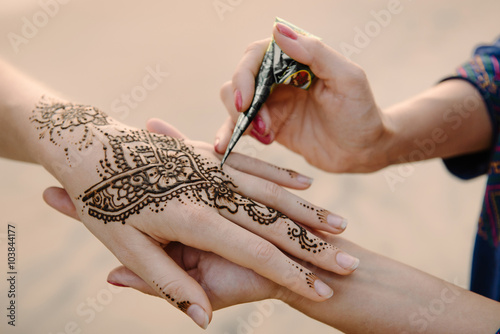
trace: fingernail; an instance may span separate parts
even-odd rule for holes
[[[268,145],[266,144],[270,144],[273,140],[273,135],[271,131],[267,136],[263,136],[260,134],[254,129],[252,129],[251,134],[258,140],[262,143]]]
[[[187,310],[187,315],[200,327],[204,329],[208,328],[209,322],[209,318],[207,314],[203,309],[203,308],[196,304],[192,304]]]
[[[261,135],[263,135],[265,134],[266,126],[261,116],[259,115],[257,115],[253,121],[253,127],[256,131],[258,133]]]
[[[347,220],[341,217],[336,216],[332,214],[329,214],[327,217],[327,223],[331,226],[335,228],[343,230],[346,228],[347,224]]]
[[[320,280],[318,279],[317,278],[314,282],[314,288],[318,295],[325,298],[329,298],[333,296],[334,292],[333,291],[330,287]]]
[[[113,286],[124,287],[129,287],[129,286],[121,284],[122,283],[119,283],[107,280],[109,281],[106,281],[110,284],[115,285]]]
[[[291,39],[296,40],[298,36],[292,29],[285,25],[278,23],[276,26],[279,33],[286,37]]]
[[[311,185],[313,181],[313,178],[308,177],[301,174],[297,174],[296,179],[299,182],[307,185]]]
[[[360,260],[346,253],[340,252],[339,252],[336,256],[337,263],[343,268],[347,270],[354,270],[358,267]]]
[[[242,96],[240,91],[239,90],[235,90],[234,95],[234,99],[235,99],[234,103],[237,111],[240,112],[241,112],[242,106]]]
[[[216,152],[219,152],[218,146],[220,141],[220,138],[217,137],[215,140],[214,144],[214,148]]]

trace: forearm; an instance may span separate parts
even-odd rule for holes
[[[438,157],[449,157],[484,150],[488,148],[491,142],[492,128],[485,104],[477,90],[469,83],[463,80],[448,80],[437,85],[413,98],[393,106],[385,110],[387,134],[381,142],[378,150],[386,155],[387,165],[428,159]]]
[[[330,299],[321,303],[316,303],[291,295],[283,299],[291,306],[311,317],[348,333],[422,333],[495,333],[500,326],[500,304],[398,262],[373,253],[345,240],[336,239],[337,244],[360,258],[361,263],[356,272],[349,276],[340,276],[323,271],[317,275],[332,287],[336,294]]]
[[[51,93],[46,89],[32,80],[26,77],[11,66],[0,59],[0,72],[2,76],[0,83],[0,156],[6,158],[23,161],[39,163],[42,152],[40,149],[41,142],[39,140],[34,128],[29,119],[34,108],[42,95]]]

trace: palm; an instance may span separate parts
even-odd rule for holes
[[[293,151],[305,157],[308,162],[324,170],[335,172],[341,171],[347,167],[345,164],[355,160],[358,154],[369,147],[381,134],[383,130],[382,122],[379,113],[368,86],[360,85],[353,87],[344,87],[334,94],[330,89],[326,89],[325,83],[319,79],[309,91],[300,90],[293,87],[285,86],[278,87],[268,99],[266,105],[273,118],[273,128],[280,129],[276,134],[276,140]]]

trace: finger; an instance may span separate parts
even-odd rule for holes
[[[239,103],[241,106],[238,111],[244,111],[249,108],[254,95],[255,85],[255,79],[257,75],[265,53],[270,43],[270,38],[252,43],[248,46],[234,73],[232,80],[232,84],[235,109],[237,110],[237,104],[238,94],[241,94],[241,102]]]
[[[290,34],[290,28],[283,24],[277,23],[273,30],[273,35],[277,44],[287,55],[301,63],[308,65],[316,76],[324,81],[327,87],[336,90],[343,87],[336,84],[339,82],[348,86],[352,83],[358,83],[364,80],[365,76],[363,70],[357,65],[344,56],[314,37],[293,33]],[[291,38],[287,36],[295,36]]]
[[[346,219],[325,209],[315,205],[284,189],[275,183],[263,179],[255,176],[246,174],[236,170],[227,168],[228,174],[238,186],[237,188],[233,187],[233,190],[249,198],[282,212],[290,218],[314,229],[322,230],[336,234],[343,232],[347,225]]]
[[[140,277],[159,295],[192,318],[194,322],[204,329],[208,326],[212,313],[212,309],[207,296],[202,287],[187,273],[181,268],[167,255],[162,247],[154,242],[147,236],[129,225],[126,225],[121,227],[109,244],[110,248],[120,261],[128,268]]]
[[[149,285],[139,276],[124,266],[120,266],[115,268],[109,273],[107,278],[107,282],[113,285],[121,287],[129,287],[139,291],[146,294],[159,297],[160,295]]]
[[[217,153],[222,154],[224,154],[226,149],[228,145],[234,128],[236,123],[229,117],[228,117],[218,131],[217,131],[214,143],[214,149]]]
[[[172,137],[177,138],[186,139],[187,137],[183,134],[176,128],[170,124],[162,120],[155,118],[151,118],[153,119],[148,120],[146,124],[146,128],[151,132],[161,134]]]
[[[218,193],[224,193],[224,196],[220,195],[215,204],[221,215],[267,240],[289,254],[300,258],[324,269],[330,271],[343,275],[351,274],[358,266],[359,260],[353,257],[331,244],[319,238],[315,235],[280,212],[233,192],[227,191]]]
[[[248,156],[234,151],[228,158],[226,162],[227,165],[241,172],[261,178],[285,187],[302,190],[309,188],[312,183],[313,179],[292,170],[279,167],[263,161]]]
[[[196,235],[190,231],[185,231],[185,245],[212,252],[234,263],[253,270],[258,274],[271,280],[305,297],[315,301],[323,301],[333,294],[331,288],[321,281],[310,271],[296,262],[291,260],[274,245],[260,237],[228,221],[223,217],[215,213],[203,216],[205,220],[211,222],[199,225]]]
[[[230,116],[223,124],[217,132],[214,143],[214,147],[217,152],[223,154],[229,142],[235,127],[235,125],[240,114],[237,110],[233,102],[233,89],[232,82],[226,82],[222,87],[220,92],[221,98]],[[259,111],[257,115],[244,134],[248,134],[262,143],[268,145],[274,141],[275,137],[271,127],[272,125],[271,119],[265,103],[264,103]]]
[[[43,198],[46,203],[53,208],[61,213],[66,215],[77,220],[80,220],[76,212],[76,209],[65,189],[57,187],[48,187],[43,193]]]

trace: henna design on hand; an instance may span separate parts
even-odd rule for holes
[[[306,282],[309,288],[314,288],[314,282],[318,279],[317,275],[310,271],[308,271],[304,273],[306,278]],[[290,261],[288,261],[292,266],[293,267],[297,269],[301,274],[303,271],[303,269],[301,268],[296,264]]]
[[[311,205],[306,204],[299,201],[296,202],[303,207],[312,211],[315,211],[317,217],[321,224],[322,223],[327,223],[327,217],[329,214],[329,212],[328,211],[324,209],[320,209],[316,208]]]
[[[37,129],[41,131],[40,140],[48,132],[51,142],[60,147],[59,140],[65,140],[81,149],[88,148],[96,132],[100,134],[103,152],[103,157],[96,168],[101,181],[86,190],[77,198],[84,203],[82,210],[105,223],[116,221],[124,224],[130,216],[138,213],[145,207],[156,213],[164,210],[170,201],[175,199],[184,204],[188,202],[202,206],[206,206],[236,214],[241,208],[255,222],[268,226],[281,219],[286,222],[289,238],[297,241],[302,249],[315,253],[333,246],[310,234],[301,226],[282,213],[252,200],[233,191],[237,187],[226,173],[220,168],[219,164],[202,157],[182,140],[141,130],[110,128],[112,121],[107,115],[95,108],[77,104],[63,103],[43,97],[36,107],[30,120],[38,124]],[[80,127],[84,129],[76,134],[80,139],[74,142],[75,130]],[[106,126],[107,132],[98,128]]]
[[[110,125],[109,119],[105,113],[91,106],[62,102],[52,98],[42,96],[40,100],[36,106],[30,119],[31,123],[37,123],[36,129],[40,131],[39,139],[43,139],[48,132],[49,139],[53,144],[60,147],[62,142],[66,140],[63,136],[66,132],[74,133],[72,137],[78,137],[80,140],[68,142],[74,146],[80,151],[89,148],[93,143],[93,139],[97,134],[93,131],[98,129],[96,126]],[[75,136],[74,131],[79,127],[84,129],[80,136]],[[71,164],[69,160],[68,147],[64,148],[67,161],[71,167]]]
[[[176,299],[169,294],[167,294],[160,286],[159,288],[159,284],[154,281],[153,282],[153,283],[156,287],[163,298],[164,298],[172,303],[176,303],[177,308],[183,312],[186,313],[188,308],[192,304],[188,301],[182,301],[176,302]]]

